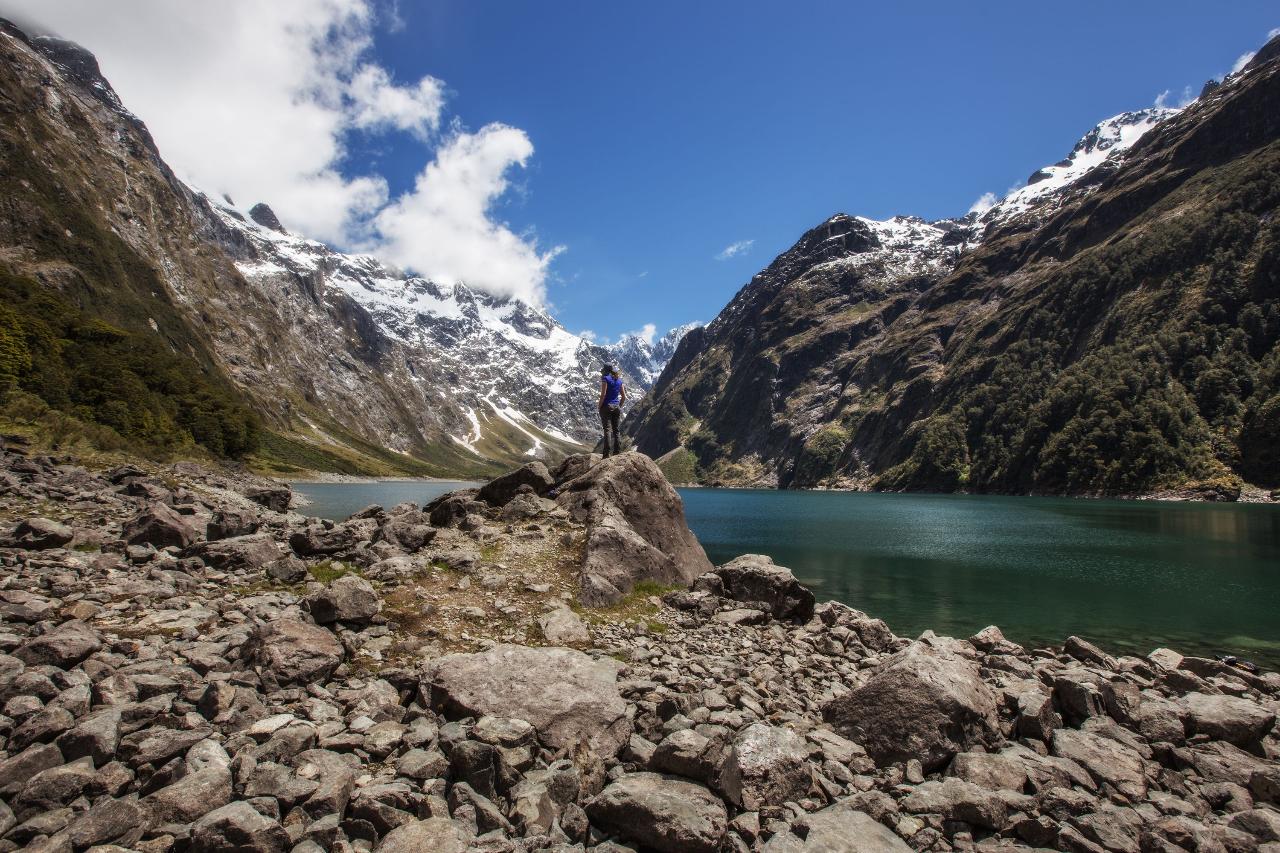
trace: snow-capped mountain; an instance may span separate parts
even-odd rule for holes
[[[1067,189],[1086,190],[1119,168],[1130,148],[1153,127],[1179,113],[1181,109],[1153,107],[1121,114],[1102,121],[1082,137],[1064,159],[1038,170],[1029,177],[1025,186],[1012,191],[979,218],[983,225],[1003,222],[1033,210],[1043,214],[1055,208]]]
[[[654,384],[665,366],[669,362],[681,340],[692,330],[700,327],[702,323],[694,322],[675,327],[656,340],[632,333],[622,335],[619,341],[606,347],[621,372],[646,391]]]
[[[599,423],[595,411],[596,379],[603,364],[616,363],[629,381],[633,399],[640,399],[662,368],[686,328],[673,330],[654,346],[632,335],[611,346],[601,346],[568,331],[546,311],[516,299],[497,297],[461,284],[441,284],[406,274],[368,255],[338,253],[322,243],[286,232],[268,206],[259,202],[246,215],[227,203],[207,199],[226,234],[223,241],[241,275],[263,293],[288,294],[298,316],[312,315],[311,322],[324,324],[323,314],[340,316],[357,309],[352,321],[363,341],[357,349],[373,353],[384,366],[383,378],[399,377],[422,401],[422,418],[436,423],[455,446],[484,457],[498,445],[525,444],[524,455],[541,457],[549,444],[567,445],[593,442]],[[337,376],[349,369],[336,354],[329,354],[328,369]]]
[[[867,387],[888,372],[908,384],[933,382],[946,337],[918,335],[910,352],[897,353],[891,328],[909,324],[935,304],[945,306],[964,298],[963,287],[947,293],[945,283],[962,259],[1005,234],[1037,228],[1057,211],[1094,191],[1125,164],[1136,143],[1148,132],[1178,114],[1180,110],[1152,108],[1110,117],[1087,132],[1064,159],[1036,171],[1027,182],[987,209],[932,222],[905,215],[882,220],[838,214],[809,231],[745,286],[697,338],[697,345],[661,383],[658,393],[641,403],[627,428],[641,449],[658,458],[692,453],[707,480],[757,485],[814,485],[834,471],[860,471],[861,460],[840,455],[849,440],[849,425],[860,422],[844,414],[876,405]],[[876,441],[886,445],[900,439],[905,424],[893,424]],[[850,363],[865,361],[864,375],[849,379]]]
[[[143,293],[150,315],[123,318],[140,334],[157,335],[207,376],[230,379],[264,419],[269,461],[302,469],[481,475],[532,457],[552,458],[594,441],[599,428],[595,405],[599,367],[615,360],[628,375],[632,400],[642,396],[663,364],[651,349],[634,353],[626,346],[602,347],[569,332],[543,309],[470,289],[411,277],[366,255],[344,254],[284,230],[266,204],[243,209],[195,190],[173,175],[143,123],[129,113],[103,76],[93,55],[70,42],[29,37],[0,20],[0,41],[6,49],[8,97],[23,101],[29,127],[12,130],[42,140],[39,146],[12,144],[25,159],[16,164],[47,183],[15,180],[10,196],[42,200],[43,207],[12,207],[5,233],[16,254],[31,258],[22,271],[73,288],[91,279],[68,272],[85,259],[128,257],[132,269],[146,269],[156,282]],[[111,300],[113,291],[139,283],[105,263],[88,271],[108,276],[83,298]],[[47,250],[64,271],[49,279],[49,262],[25,248],[49,233],[67,235]],[[70,225],[33,220],[32,209],[68,216]],[[66,210],[44,204],[49,199],[67,199]],[[75,249],[78,241],[95,240],[91,249]]]

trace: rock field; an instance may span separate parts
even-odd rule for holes
[[[186,464],[98,468],[32,454],[12,439],[0,459],[0,851],[515,851],[851,853],[1034,850],[1129,853],[1280,853],[1280,675],[1167,650],[1118,659],[1076,636],[1057,649],[1023,649],[991,627],[967,639],[896,636],[884,622],[839,603],[821,603],[784,568],[753,554],[714,568],[685,526],[680,499],[646,456],[571,457],[554,472],[537,463],[424,506],[371,507],[336,525],[293,512],[289,488],[245,473]]]

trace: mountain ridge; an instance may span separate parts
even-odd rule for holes
[[[83,262],[69,234],[93,232],[85,248],[96,253],[106,241],[126,246],[140,280],[153,277],[148,306],[121,318],[138,336],[160,335],[169,350],[195,355],[203,372],[233,385],[264,419],[262,461],[279,467],[357,472],[479,476],[534,457],[551,461],[592,441],[598,425],[594,411],[595,377],[605,361],[618,361],[639,398],[660,368],[651,345],[603,347],[568,332],[545,310],[457,286],[440,286],[404,274],[367,256],[347,255],[285,231],[267,205],[257,204],[247,214],[182,183],[165,164],[144,124],[121,103],[89,52],[70,42],[45,37],[31,38],[5,23],[5,91],[11,101],[29,105],[6,128],[7,174],[33,176],[13,183],[0,247],[12,270],[77,298],[93,313],[113,310],[110,301],[133,279],[114,272],[82,288]],[[421,310],[429,297],[439,311]]]
[[[1253,451],[1272,430],[1269,398],[1275,375],[1275,287],[1268,263],[1274,240],[1274,192],[1265,166],[1275,146],[1276,63],[1263,63],[1232,75],[1185,109],[1122,114],[1097,125],[1046,176],[985,211],[933,224],[916,221],[917,237],[895,258],[863,219],[838,215],[809,232],[740,290],[723,312],[679,352],[627,428],[646,453],[677,459],[703,482],[746,485],[1129,494],[1208,483],[1207,494],[1237,494],[1242,476],[1267,485],[1276,477],[1272,464]],[[1110,444],[1120,432],[1106,417],[1134,415],[1123,400],[1106,399],[1113,415],[1099,414],[1100,402],[1076,396],[1071,413],[1052,409],[1073,369],[1087,382],[1112,383],[1095,354],[1107,347],[1150,409],[1130,425],[1150,443],[1128,452]],[[973,397],[1003,366],[1006,380],[1041,384],[1021,402],[1047,420],[1042,430],[1025,411],[993,424],[987,410],[1000,402]],[[1204,291],[1183,289],[1179,278],[1220,280],[1230,295],[1172,310],[1170,301]],[[1228,375],[1225,409],[1210,400],[1205,364]],[[1163,300],[1158,323],[1143,316],[1133,303],[1156,296]],[[945,227],[952,252],[938,254],[937,226]],[[1245,347],[1234,330],[1251,323],[1256,332]],[[1075,453],[1084,474],[1056,455]],[[1231,277],[1258,282],[1241,292]]]

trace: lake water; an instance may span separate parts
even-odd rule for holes
[[[764,553],[792,569],[823,600],[836,599],[886,620],[896,633],[911,637],[928,628],[963,638],[989,624],[998,624],[1008,637],[1026,645],[1060,644],[1069,634],[1081,635],[1112,651],[1144,653],[1162,644],[1187,653],[1229,652],[1280,668],[1280,508],[1266,505],[1229,505],[1012,497],[749,490],[681,489],[689,525],[717,565],[743,553]],[[296,484],[295,488],[315,501],[304,513],[339,519],[371,503],[423,502],[466,483],[406,483]]]

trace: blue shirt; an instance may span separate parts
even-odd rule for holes
[[[607,387],[605,398],[605,405],[614,406],[619,404],[623,384],[621,379],[613,376],[605,376],[601,378],[606,383]]]

